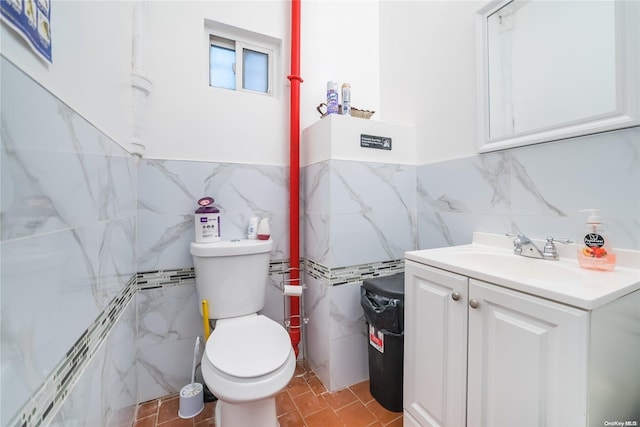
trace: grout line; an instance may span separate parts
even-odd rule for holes
[[[290,396],[291,398],[296,411],[298,412],[298,414],[303,421],[304,425],[306,426],[307,424],[306,419],[303,415],[295,400],[294,400],[292,396]],[[309,390],[308,392],[301,393],[296,396],[301,396],[307,393],[310,393],[314,395],[313,390]]]

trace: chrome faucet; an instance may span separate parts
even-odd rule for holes
[[[550,260],[557,260],[559,259],[554,242],[566,244],[572,242],[568,239],[555,239],[552,237],[548,237],[542,251],[526,236],[523,234],[513,235],[515,234],[507,234],[507,236],[516,237],[513,242],[514,248],[514,254],[532,258]]]

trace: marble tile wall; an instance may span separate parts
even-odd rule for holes
[[[138,351],[136,371],[138,388],[137,401],[142,402],[177,392],[190,381],[193,354],[196,336],[202,336],[202,322],[199,316],[194,279],[179,285],[140,289],[136,296],[136,303],[138,314],[138,324],[137,341]]]
[[[473,231],[497,233],[523,233],[533,238],[566,237],[576,241],[586,219],[586,214],[577,211],[588,208],[599,208],[614,247],[638,250],[640,245],[640,127],[469,157],[419,166],[417,172],[418,247],[422,249],[470,243]]]
[[[363,279],[333,285],[330,280],[305,273],[303,282],[306,287],[304,313],[310,320],[306,327],[308,344],[308,362],[328,390],[335,391],[368,379],[368,336],[364,317],[360,302],[360,290]],[[403,271],[404,267],[402,260],[398,260],[394,268],[390,269],[383,262],[367,264],[367,269],[373,269],[375,276],[384,276]]]
[[[195,239],[193,213],[198,206],[197,200],[205,196],[213,197],[221,212],[221,237],[226,240],[246,238],[246,229],[252,215],[270,218],[272,238],[275,246],[272,252],[272,260],[288,259],[288,168],[277,166],[253,165],[186,161],[142,159],[138,169],[138,224],[139,230],[138,253],[138,271],[142,272],[189,267],[193,265],[188,245]]]
[[[136,353],[135,333],[136,325],[136,305],[134,301],[135,284],[133,284],[131,294],[122,308],[122,314],[110,327],[104,341],[83,369],[77,369],[78,377],[52,421],[51,427],[74,426],[95,426],[118,427],[130,426],[135,418],[137,381],[133,361]]]
[[[204,334],[198,310],[199,306],[193,275],[193,263],[188,246],[195,238],[193,216],[199,197],[212,196],[221,211],[221,237],[226,240],[245,238],[249,219],[253,215],[270,218],[271,236],[274,242],[265,306],[262,313],[277,321],[283,321],[284,301],[280,290],[289,255],[288,226],[288,168],[280,166],[252,165],[186,161],[142,159],[138,171],[138,231],[138,277],[140,290],[137,295],[138,319],[138,357],[137,361],[138,401],[144,401],[179,391],[190,379],[191,362],[196,336]],[[177,280],[179,274],[188,275]]]
[[[367,332],[360,300],[360,289],[363,279],[392,274],[403,270],[403,252],[417,248],[416,231],[416,166],[338,160],[326,160],[303,168],[305,281],[307,287],[305,311],[309,319],[307,330],[308,335],[309,363],[326,387],[333,392],[368,378]]]
[[[340,160],[329,160],[303,167],[304,217],[304,252],[306,258],[329,268],[348,266],[403,258],[405,251],[416,248],[416,167],[408,165],[374,163]]]
[[[131,155],[2,57],[0,61],[1,89],[1,199],[0,203],[1,303],[1,425],[20,418],[20,412],[36,395],[54,397],[47,388],[59,367],[72,357],[71,350],[87,335],[92,324],[117,300],[127,293],[135,276],[136,196],[135,164]],[[102,396],[110,411],[134,404],[135,394],[129,388],[135,384],[123,383],[107,390],[110,394]],[[134,366],[133,354],[119,353],[124,359],[121,366]],[[52,401],[39,400],[45,410]]]

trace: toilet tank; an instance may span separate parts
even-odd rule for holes
[[[194,262],[199,308],[202,316],[202,299],[208,300],[209,319],[218,319],[234,317],[255,313],[264,308],[266,287],[268,278],[270,258],[273,242],[269,240],[245,240],[220,241],[211,243],[191,243],[190,250]]]

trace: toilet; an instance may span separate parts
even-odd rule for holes
[[[207,299],[209,319],[216,319],[215,327],[206,343],[201,365],[203,379],[210,391],[218,398],[215,415],[216,427],[250,426],[255,427],[278,427],[274,396],[286,387],[293,375],[297,361],[288,334],[282,325],[258,313],[264,306],[266,287],[269,271],[270,255],[273,245],[271,240],[225,240],[211,243],[191,243],[189,252],[193,255],[199,301]]]

